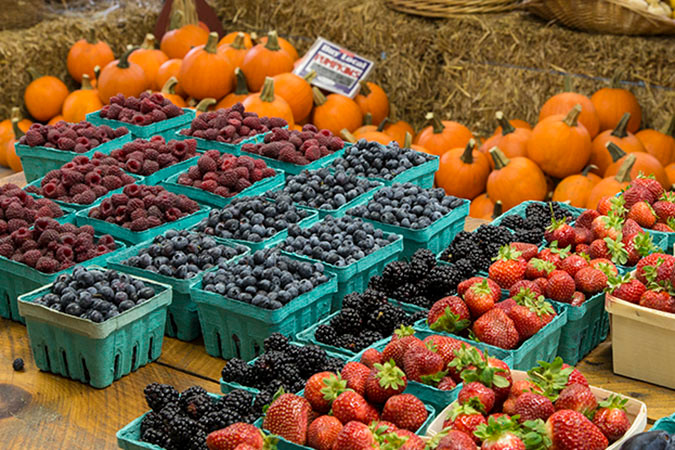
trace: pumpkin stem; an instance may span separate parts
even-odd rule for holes
[[[207,53],[214,54],[217,52],[218,36],[219,35],[215,32],[210,32],[208,38],[206,45],[205,44],[204,49]]]
[[[340,132],[340,133],[344,140],[348,142],[353,143],[357,142],[357,141],[356,137],[345,128],[343,128]]]
[[[503,205],[500,199],[495,204],[493,210],[492,218],[494,219],[501,215],[503,211]]]
[[[201,113],[207,111],[209,107],[217,103],[215,99],[213,98],[204,98],[196,105],[195,110]]]
[[[130,66],[128,59],[131,53],[137,49],[137,47],[131,47],[121,56],[118,62],[117,67],[123,69],[129,68]]]
[[[311,70],[302,78],[309,83],[310,83],[315,79],[317,75],[316,71],[312,70]]]
[[[146,34],[143,42],[140,47],[142,49],[151,50],[155,49],[155,44],[156,44],[154,35],[149,33],[147,34]]]
[[[37,70],[31,67],[27,67],[26,70],[30,76],[31,77],[31,81],[34,81],[42,76]]]
[[[231,47],[238,50],[242,50],[246,48],[245,43],[245,36],[243,32],[238,32],[234,40],[231,45]]]
[[[410,132],[406,131],[404,141],[403,148],[410,148],[410,147],[412,144],[412,136]]]
[[[89,90],[93,89],[93,86],[92,85],[89,77],[88,74],[83,74],[82,77],[81,90]]]
[[[276,30],[273,30],[268,33],[268,39],[265,46],[268,50],[275,51],[279,51],[281,48],[278,41],[278,35]]]
[[[612,158],[613,162],[615,162],[626,155],[626,152],[624,151],[614,143],[612,142],[607,142],[605,146],[609,152]]]
[[[260,96],[260,100],[264,102],[270,102],[268,103],[274,102],[275,98],[274,89],[274,80],[270,77],[266,77],[262,88]]]
[[[580,104],[576,104],[570,111],[563,121],[566,124],[570,127],[576,127],[578,123],[578,118],[582,110],[582,106]]]
[[[96,33],[94,28],[92,28],[87,31],[87,33],[85,37],[86,42],[90,44],[95,44],[99,41],[96,38]]]
[[[670,120],[663,129],[662,133],[668,136],[675,137],[675,115],[674,113]]]
[[[630,154],[623,163],[620,168],[615,178],[617,181],[621,183],[630,181],[631,179],[630,173],[636,161],[636,155]]]
[[[11,109],[11,113],[10,117],[14,135],[16,140],[17,140],[25,134],[21,130],[18,125],[21,119],[21,115],[20,111],[18,107],[14,107]]]
[[[370,95],[372,91],[371,90],[367,84],[367,82],[362,80],[362,81],[359,82],[361,91],[361,95],[366,96],[366,97]]]
[[[431,112],[430,112],[426,114],[425,118],[427,121],[431,121],[433,129],[433,134],[438,134],[442,133],[445,127],[440,119],[437,117]]]
[[[99,76],[100,76],[101,68],[99,65],[96,65],[93,70],[94,72],[94,80],[98,80]]]
[[[620,138],[625,138],[628,134],[626,130],[627,125],[632,115],[628,112],[624,113],[616,127],[612,132],[611,135]]]
[[[611,79],[610,82],[610,88],[614,89],[618,89],[619,87],[620,78],[621,78],[624,72],[623,69],[618,69],[614,74]]]
[[[474,160],[473,156],[473,152],[476,146],[476,142],[473,138],[471,139],[470,139],[463,153],[460,157],[461,161],[465,163],[466,164],[473,164]]]
[[[510,161],[498,147],[494,147],[489,150],[489,152],[492,157],[495,164],[495,170],[501,169],[508,165]]]
[[[175,95],[175,86],[178,84],[178,80],[173,76],[168,79],[164,85],[161,90],[161,93]]]
[[[391,123],[391,120],[387,117],[385,117],[380,123],[377,128],[378,133],[379,132],[383,132],[384,130],[384,129],[388,123]]]
[[[372,125],[372,114],[369,112],[365,114],[363,118],[363,125]]]
[[[247,81],[245,76],[242,70],[237,66],[234,71],[236,80],[236,85],[234,93],[237,95],[248,95],[249,91],[247,87]]]
[[[593,164],[590,164],[584,168],[581,173],[584,177],[587,177],[590,171],[598,169],[598,167],[597,166]]]
[[[564,84],[563,88],[564,92],[573,92],[572,81],[571,75],[567,74],[564,77]]]
[[[323,93],[316,87],[312,87],[312,92],[313,100],[316,106],[320,106],[324,104],[327,100]]]
[[[502,111],[497,111],[495,114],[496,119],[502,128],[502,135],[505,136],[515,131],[515,129],[505,117]]]

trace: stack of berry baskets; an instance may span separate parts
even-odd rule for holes
[[[170,229],[152,239],[120,252],[108,260],[108,267],[137,276],[153,280],[171,286],[173,290],[173,298],[167,314],[166,335],[190,342],[200,336],[201,332],[196,304],[191,299],[191,289],[201,278],[205,272],[214,270],[220,265],[238,259],[249,253],[248,247],[233,244],[195,231]]]
[[[41,370],[54,373],[89,384],[96,388],[105,388],[121,377],[158,358],[161,353],[167,307],[171,302],[171,287],[145,279],[130,276],[95,266],[75,266],[72,273],[61,273],[53,283],[21,296],[18,302],[20,314],[25,318],[33,356],[37,366]],[[77,283],[77,290],[70,287],[73,282]]]
[[[133,138],[149,138],[159,135],[167,139],[173,139],[176,130],[190,122],[195,116],[194,110],[187,108],[181,108],[175,105],[160,93],[152,94],[145,92],[138,97],[126,97],[122,94],[118,94],[110,98],[109,103],[100,110],[86,115],[87,121],[95,125],[105,125],[115,129],[122,127],[128,128]]]
[[[386,264],[396,259],[403,246],[401,236],[376,229],[370,224],[356,218],[345,216],[338,218],[327,216],[323,220],[307,228],[293,227],[289,228],[289,237],[278,247],[286,254],[292,255],[304,261],[325,265],[327,271],[336,275],[338,286],[333,300],[332,311],[339,310],[344,296],[352,292],[362,292],[366,287],[371,277],[380,273]]]
[[[314,264],[289,257],[272,248],[259,250],[235,262],[221,266],[217,270],[204,274],[201,281],[192,288],[192,299],[196,302],[206,350],[208,354],[226,359],[237,357],[244,360],[250,360],[259,354],[265,338],[276,332],[292,337],[329,313],[332,298],[337,288],[336,277],[325,271],[321,264]]]
[[[283,172],[267,167],[264,161],[247,156],[235,156],[229,153],[221,153],[216,150],[209,150],[199,157],[196,164],[181,172],[177,173],[160,184],[169,191],[184,195],[206,205],[222,208],[231,202],[233,198],[258,195],[281,189],[284,185],[285,179]]]
[[[61,223],[73,220],[71,215],[74,211],[69,208],[59,206],[56,202],[43,198],[38,198],[28,194],[15,184],[9,183],[0,186],[0,216],[4,217],[0,225],[0,238],[4,238],[20,228],[31,228],[38,218],[52,218]]]
[[[26,179],[30,183],[44,176],[52,170],[59,169],[62,165],[67,163],[77,156],[92,157],[95,152],[108,153],[131,140],[131,134],[127,129],[122,127],[114,130],[108,126],[94,126],[90,123],[84,121],[77,124],[68,124],[64,122],[58,122],[54,125],[33,124],[29,130],[18,141],[15,145],[16,153],[20,157]]]

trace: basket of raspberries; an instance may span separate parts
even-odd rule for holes
[[[167,306],[171,301],[171,287],[114,271],[93,266],[87,268],[77,264],[71,272],[59,275],[53,283],[19,298],[19,310],[25,319],[36,364],[41,370],[56,373],[101,388],[108,386],[115,380],[158,358],[161,352]]]
[[[35,198],[14,184],[9,183],[0,186],[0,238],[4,238],[21,228],[29,228],[40,218],[48,218],[59,219],[59,221],[65,221],[71,210],[67,208],[62,208],[52,200],[43,198]]]
[[[60,121],[53,125],[33,124],[24,136],[20,138],[16,145],[16,151],[21,160],[27,182],[34,181],[42,177],[48,172],[59,168],[64,164],[71,161],[74,156],[81,155],[91,157],[95,151],[107,153],[131,140],[131,135],[127,129],[123,127],[113,129],[107,125],[95,126],[85,121],[76,124]]]
[[[88,121],[96,125],[107,125],[114,128],[124,127],[128,128],[134,138],[150,138],[156,135],[160,135],[167,139],[172,139],[175,131],[190,122],[195,117],[195,113],[192,109],[178,107],[160,93],[153,93],[143,92],[137,97],[132,96],[126,97],[121,93],[111,97],[108,104],[98,111],[86,115]]]
[[[209,150],[198,158],[196,165],[191,166],[187,170],[172,176],[162,183],[167,189],[180,194],[184,194],[202,203],[216,207],[225,207],[235,196],[249,196],[262,194],[271,190],[282,189],[284,182],[283,173],[267,167],[264,161],[245,156],[237,156],[227,153],[221,153],[216,150]]]
[[[209,207],[202,207],[196,202],[183,195],[177,195],[166,190],[160,186],[149,186],[137,184],[131,184],[124,187],[122,193],[114,194],[96,206],[80,211],[76,215],[77,222],[81,225],[88,224],[99,230],[103,230],[120,239],[130,243],[135,244],[151,239],[169,229],[176,228],[189,227],[198,222],[208,214]]]

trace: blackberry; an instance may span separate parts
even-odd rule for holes
[[[405,302],[417,306],[424,308],[430,308],[433,304],[434,303],[425,296],[419,295],[421,296],[416,296],[405,300]]]
[[[464,258],[454,263],[454,267],[458,270],[464,279],[467,279],[474,275],[475,273],[472,262],[468,259]]]
[[[158,430],[154,428],[150,428],[145,430],[141,432],[141,441],[156,445],[156,446],[167,449],[170,448],[171,441],[168,435],[165,431]]]
[[[207,394],[196,393],[186,396],[182,394],[179,403],[179,404],[184,412],[191,418],[197,420],[213,409],[213,403],[211,399]]]
[[[472,265],[472,266],[476,272],[481,271],[487,271],[492,262],[491,258],[486,256],[482,249],[476,247],[476,250],[468,255],[468,258]]]
[[[544,235],[544,229],[533,228],[535,229],[520,229],[515,231],[514,236],[514,241],[519,242],[531,243],[538,245],[542,242]]]
[[[252,403],[254,399],[254,395],[248,391],[241,389],[235,389],[219,399],[215,409],[219,409],[230,410],[242,415],[248,414],[251,408]]]
[[[324,367],[324,371],[328,371],[337,373],[341,373],[340,372],[346,363],[346,361],[340,358],[328,358]]]
[[[512,240],[512,234],[510,230],[503,226],[496,226],[484,224],[479,227],[475,232],[478,239],[484,244],[495,244],[501,246],[509,244]]]
[[[174,444],[183,448],[189,447],[189,443],[192,437],[193,436],[199,433],[199,431],[204,431],[201,425],[196,421],[186,417],[176,416],[168,423],[168,434]]]
[[[181,399],[193,396],[206,396],[208,399],[208,394],[207,392],[203,387],[199,386],[191,386],[185,390],[180,393],[180,395]]]
[[[353,292],[343,297],[342,303],[342,307],[345,308],[356,309],[354,310],[360,311],[362,302],[361,294],[357,292]]]
[[[168,403],[158,412],[164,422],[167,426],[173,419],[182,415],[181,410],[177,402],[172,403]]]
[[[210,432],[227,427],[228,426],[241,420],[242,416],[236,411],[228,409],[224,409],[216,411],[212,411],[202,417],[199,422],[206,432]]]
[[[351,333],[347,333],[338,337],[336,341],[336,345],[351,351],[354,352],[358,351],[359,343],[359,339]]]
[[[193,435],[190,438],[186,443],[187,449],[190,450],[208,450],[206,443],[206,439],[207,435],[206,430],[200,429]]]
[[[330,344],[334,343],[338,336],[337,332],[335,330],[332,326],[324,324],[320,324],[317,328],[315,332],[315,337],[317,341],[326,344]]]
[[[379,307],[388,302],[387,295],[382,291],[375,290],[369,288],[364,291],[361,295],[362,301],[362,309],[357,308],[364,318],[370,313]]]
[[[360,334],[359,338],[361,341],[362,347],[358,350],[360,350],[369,346],[383,338],[383,335],[377,331],[371,330],[365,330]]]
[[[368,284],[368,288],[373,290],[382,292],[386,293],[389,291],[389,287],[384,280],[385,279],[381,276],[378,275],[371,277]]]
[[[276,392],[272,392],[265,390],[261,390],[256,396],[252,408],[252,412],[259,415],[263,413],[263,408],[271,403]]]
[[[459,270],[452,266],[444,265],[440,265],[431,270],[428,278],[429,282],[427,289],[427,296],[433,299],[434,301],[451,294],[455,292],[458,284],[463,278]]]
[[[228,361],[222,370],[221,375],[224,381],[229,382],[236,382],[240,384],[245,384],[250,377],[252,372],[251,366],[241,359],[233,358],[229,361]]]
[[[517,215],[513,214],[514,215],[507,215],[501,220],[501,225],[511,229],[516,230],[520,229],[524,227],[525,219]]]
[[[145,398],[148,405],[153,411],[158,412],[168,404],[177,402],[179,398],[179,393],[174,387],[166,384],[152,383],[145,387],[144,392]]]
[[[300,373],[298,369],[295,364],[289,363],[280,367],[278,371],[278,378],[282,383],[284,387],[287,392],[296,392],[301,389],[296,390],[294,388],[297,383],[304,384],[304,380],[301,378]]]
[[[429,270],[436,266],[436,257],[429,249],[418,249],[411,257],[409,265],[409,269],[412,281],[425,278]]]
[[[396,326],[400,322],[402,314],[404,314],[402,310],[390,304],[386,304],[375,310],[369,317],[367,324],[368,328],[378,332],[384,336],[388,336],[392,334]]]
[[[149,411],[143,418],[141,424],[141,433],[149,429],[153,429],[164,432],[166,431],[166,427],[164,422],[160,414],[154,411]]]
[[[299,348],[298,354],[296,358],[296,363],[301,375],[307,378],[317,372],[317,368],[324,367],[326,362],[327,356],[325,351],[316,345],[306,345]]]
[[[408,302],[408,300],[417,296],[419,292],[417,286],[413,283],[406,283],[401,285],[392,292],[391,296],[396,299],[403,301]]]
[[[335,330],[339,334],[352,333],[360,329],[362,325],[362,320],[358,310],[347,308],[343,308],[338,314],[331,319],[330,324]]]
[[[421,310],[423,311],[418,311],[413,313],[409,315],[408,321],[412,323],[409,324],[411,325],[422,319],[426,319],[428,315],[428,310]]]
[[[383,282],[391,288],[388,289],[394,288],[408,282],[409,278],[409,270],[408,263],[401,261],[392,261],[385,266],[382,273]]]
[[[253,364],[253,370],[260,384],[263,384],[277,377],[279,373],[279,368],[289,362],[290,360],[286,353],[278,351],[271,351],[262,354],[257,358]]]
[[[273,333],[263,341],[263,345],[265,352],[276,350],[279,351],[285,351],[289,344],[289,338],[280,333]]]

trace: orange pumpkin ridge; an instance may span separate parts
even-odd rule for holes
[[[464,148],[473,136],[470,130],[465,126],[453,121],[442,121],[432,113],[428,113],[425,118],[432,124],[424,128],[415,138],[414,143],[425,148],[432,154],[440,156],[445,152],[451,149],[460,147]]]
[[[500,125],[501,133],[494,135],[486,140],[481,146],[479,150],[484,154],[489,161],[491,168],[494,168],[494,163],[488,152],[490,148],[497,146],[504,154],[508,158],[519,156],[527,156],[527,144],[531,138],[532,134],[531,130],[520,127],[514,127],[501,111],[495,112],[495,118]]]
[[[645,148],[646,152],[657,158],[663,165],[667,165],[672,162],[675,162],[675,114],[673,114],[669,123],[667,123],[661,131],[646,129],[639,132],[636,135]]]
[[[45,122],[49,120],[60,113],[63,103],[69,92],[65,84],[57,78],[52,76],[41,76],[33,68],[26,69],[32,78],[31,82],[26,88],[24,94],[24,102],[29,112],[36,120]]]
[[[159,67],[156,77],[156,82],[157,86],[164,86],[168,80],[172,76],[177,78],[180,72],[180,69],[182,65],[182,59],[170,59]],[[185,94],[180,83],[174,87],[176,94],[182,96],[180,97],[185,97]]]
[[[234,41],[230,44],[222,45],[218,45],[217,50],[218,54],[225,56],[233,67],[240,67],[248,50],[245,44],[245,34],[240,32],[237,35]]]
[[[235,77],[235,90],[231,93],[227,95],[216,105],[215,109],[223,109],[228,108],[237,103],[243,102],[250,94],[247,87],[247,82],[245,76],[239,67],[236,67],[234,71]]]
[[[631,133],[627,132],[626,128],[631,118],[631,114],[626,112],[613,130],[606,130],[596,136],[592,143],[590,162],[598,168],[593,171],[598,174],[604,174],[607,168],[613,162],[611,156],[606,148],[606,142],[612,142],[619,146],[627,153],[638,152],[644,152],[645,148],[637,138]]]
[[[160,49],[170,58],[183,59],[192,48],[205,44],[208,39],[209,31],[199,25],[197,14],[193,2],[183,2],[173,1],[170,19],[169,30],[164,34],[160,43]]]
[[[383,89],[375,83],[362,81],[360,83],[360,92],[354,99],[361,109],[363,114],[370,113],[372,114],[374,123],[381,123],[389,114],[390,105],[387,95]]]
[[[591,191],[596,184],[600,182],[601,178],[590,171],[598,168],[591,164],[586,167],[580,174],[571,175],[560,181],[554,190],[552,200],[560,202],[569,202],[570,205],[581,208],[585,208]]]
[[[656,158],[649,154],[644,152],[636,152],[628,154],[628,156],[635,155],[635,162],[631,170],[631,176],[634,178],[641,174],[653,176],[667,190],[670,186],[667,175],[663,167]],[[605,173],[605,178],[609,177],[618,173],[624,162],[627,158],[627,153],[611,141],[606,144],[608,150],[612,156],[614,162],[608,167]]]
[[[414,130],[412,126],[408,123],[402,120],[394,122],[386,117],[380,125],[381,126],[384,124],[383,132],[389,135],[393,138],[398,142],[400,146],[404,146],[404,142],[407,134],[414,135]]]
[[[125,52],[119,60],[111,62],[101,70],[97,84],[99,97],[104,104],[108,103],[109,99],[114,96],[121,93],[126,97],[131,96],[138,97],[141,93],[149,88],[149,82],[141,66],[128,60],[129,56],[136,48],[131,48]]]
[[[151,34],[146,34],[145,38],[139,49],[135,50],[129,57],[129,61],[137,64],[142,67],[150,83],[150,88],[157,91],[161,86],[157,84],[157,72],[162,64],[169,60],[168,56],[163,52],[155,48],[155,37]]]
[[[16,152],[15,144],[25,133],[19,128],[20,114],[17,107],[16,111],[12,110],[12,115],[11,120],[14,138],[8,140],[5,144],[5,149],[4,151],[7,164],[14,172],[20,172],[23,170],[21,161]]]
[[[86,119],[86,114],[97,111],[104,106],[99,97],[98,90],[93,88],[87,74],[84,74],[82,78],[82,84],[80,89],[72,92],[66,98],[63,104],[62,110],[63,120],[70,122],[77,123]]]
[[[183,108],[187,106],[183,98],[175,93],[175,88],[178,83],[177,77],[170,77],[167,81],[162,88],[161,94],[170,101],[177,106]]]
[[[342,129],[346,129],[351,132],[357,129],[362,123],[363,119],[361,110],[357,104],[350,98],[340,94],[331,94],[326,96],[316,87],[312,88],[315,107],[312,116],[312,123],[319,129],[326,129],[330,131],[335,135],[339,135]]]
[[[248,112],[255,112],[261,117],[279,117],[285,119],[289,126],[294,125],[293,113],[287,102],[281,96],[275,96],[274,87],[274,79],[270,77],[266,77],[261,93],[252,94],[243,101],[243,105]]]
[[[67,57],[67,66],[69,74],[76,82],[81,83],[83,74],[87,74],[91,79],[95,79],[94,69],[96,66],[103,67],[115,59],[113,52],[109,45],[105,42],[96,40],[95,35],[95,31],[92,27],[89,31],[87,38],[79,40],[73,44],[69,50]]]
[[[571,78],[567,75],[564,79],[565,88],[565,92],[555,95],[547,100],[542,107],[539,116],[539,122],[550,116],[560,114],[567,114],[575,105],[579,104],[582,108],[578,118],[579,122],[581,122],[587,130],[591,140],[597,135],[600,130],[599,120],[594,106],[589,98],[581,94],[572,92]]]
[[[548,192],[547,182],[543,172],[535,162],[525,157],[517,157],[509,159],[495,146],[489,152],[495,162],[495,170],[490,173],[487,182],[487,194],[494,201],[501,201],[505,211],[527,200],[544,200]]]
[[[630,153],[622,163],[618,171],[615,175],[606,177],[593,187],[589,195],[586,206],[587,209],[597,209],[598,203],[603,197],[614,196],[629,185],[630,181],[634,178],[631,174],[636,160],[636,156],[640,153]],[[614,145],[611,142],[607,145]]]
[[[227,34],[219,41],[218,46],[219,47],[226,45],[231,44],[235,41],[240,34],[243,35],[243,44],[246,49],[250,49],[253,45],[252,36],[247,33],[239,31],[234,31]]]
[[[611,78],[610,87],[600,89],[593,94],[590,99],[594,106],[599,120],[600,130],[609,130],[615,128],[625,113],[631,113],[631,118],[627,125],[627,130],[632,133],[636,133],[640,126],[642,113],[639,103],[634,95],[629,91],[625,89],[619,88],[619,80],[622,74],[620,70]]]
[[[182,63],[178,79],[183,89],[189,96],[200,100],[206,98],[220,99],[232,91],[234,82],[233,69],[228,60],[224,56],[217,54],[217,47],[218,37],[217,33],[213,32],[208,36],[207,44],[195,47],[187,53]]]
[[[293,58],[284,50],[280,47],[277,33],[273,30],[268,33],[268,38],[265,44],[258,44],[248,51],[242,63],[241,68],[246,76],[251,91],[259,91],[264,83],[266,77],[272,77],[279,74],[293,71]]]
[[[313,106],[313,101],[311,81],[316,75],[316,71],[311,71],[303,77],[301,77],[291,72],[278,74],[273,77],[275,86],[275,94],[283,98],[289,105],[293,113],[294,121],[297,123],[308,119]]]
[[[471,201],[470,207],[469,216],[480,219],[491,220],[495,210],[495,205],[490,199],[486,193],[482,193]],[[502,207],[500,201],[500,208]]]
[[[452,195],[463,198],[472,199],[476,197],[485,190],[487,179],[490,173],[490,166],[484,154],[476,150],[476,141],[472,138],[464,149],[460,148],[452,149],[442,155],[439,162],[439,168],[435,175],[436,185],[444,189],[447,195]]]

